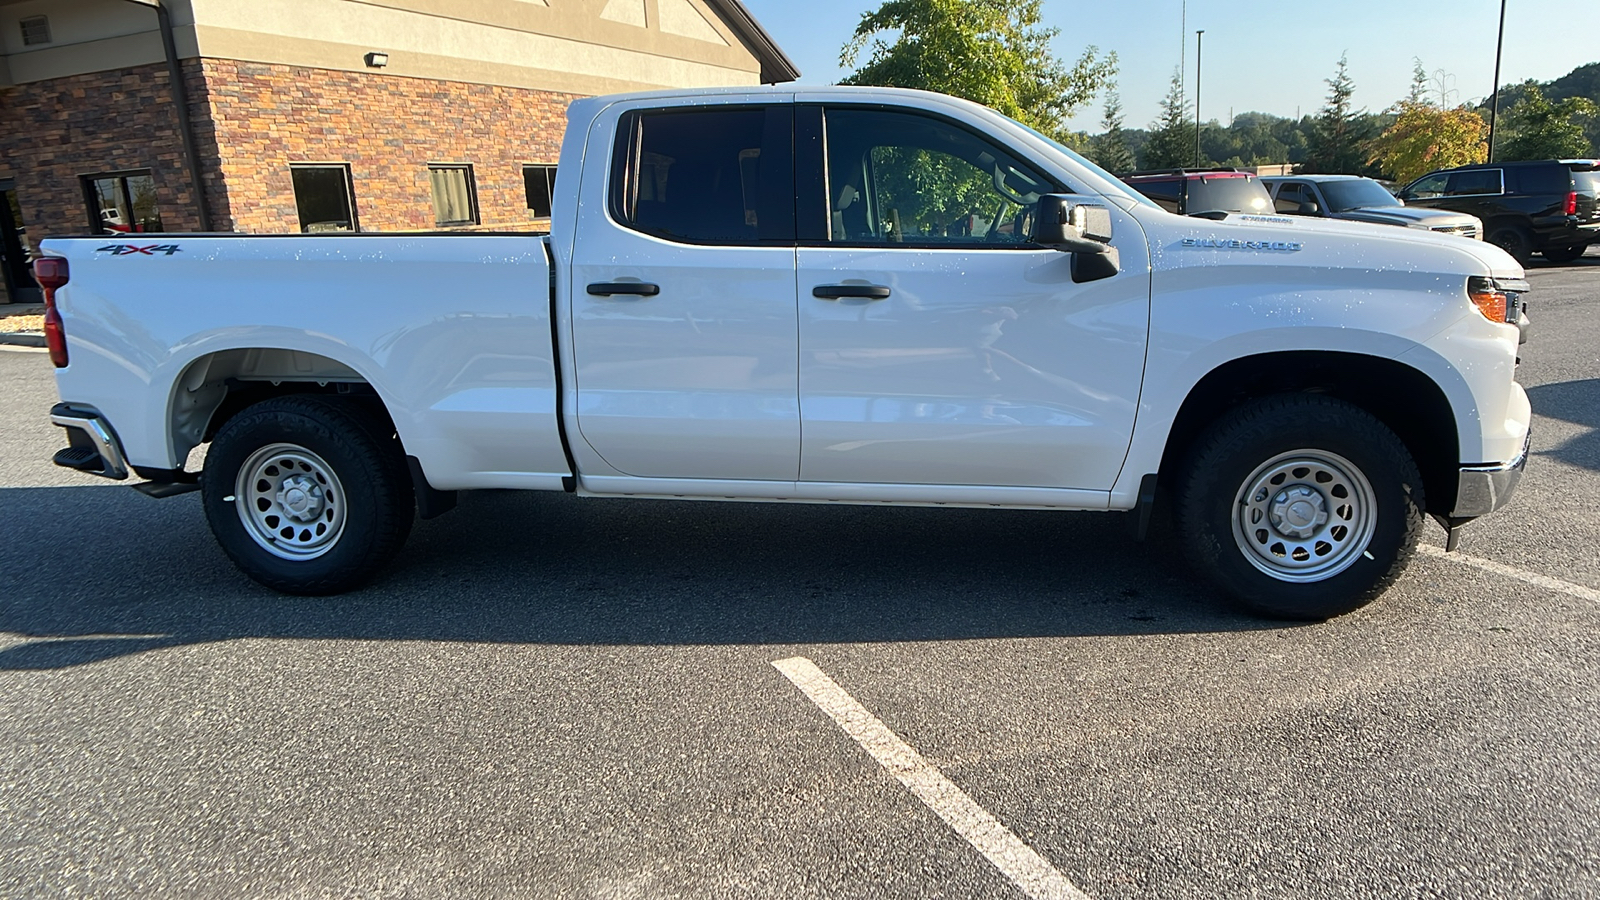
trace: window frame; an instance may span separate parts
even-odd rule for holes
[[[533,220],[553,218],[553,202],[555,178],[559,163],[524,163],[522,166],[525,194],[529,192],[528,176],[531,170],[544,170],[548,190],[546,200],[547,212],[543,215],[532,215]],[[536,212],[536,208],[528,205],[527,209],[531,212]]]
[[[151,232],[134,232],[131,227],[127,232],[120,232],[105,226],[103,220],[103,211],[100,205],[98,192],[93,185],[97,180],[116,179],[122,195],[118,198],[126,204],[131,217],[133,211],[133,199],[127,180],[133,177],[149,177],[154,190],[158,187],[152,168],[97,172],[79,176],[81,189],[89,217],[91,234],[99,235],[134,234],[155,234],[168,233],[165,221],[161,219],[161,228]],[[157,216],[160,220],[159,198],[156,204]]]
[[[805,156],[813,155],[811,148],[802,143],[799,125],[803,110],[815,109],[821,112],[820,140],[814,152],[821,172],[821,197],[797,198],[800,208],[811,207],[805,214],[809,217],[817,217],[816,206],[821,201],[820,221],[826,226],[823,239],[808,237],[798,241],[799,246],[844,249],[895,249],[969,251],[977,250],[1034,251],[1050,249],[1030,241],[1003,244],[934,242],[909,240],[892,242],[886,241],[830,240],[833,186],[828,167],[827,113],[829,109],[839,110],[888,112],[928,119],[964,132],[970,137],[988,145],[1024,168],[1046,189],[1042,194],[1075,192],[1047,172],[1026,161],[1027,157],[994,136],[954,117],[935,111],[882,102],[852,103],[848,102],[796,103],[797,188],[803,156],[799,148],[806,146]],[[797,208],[797,219],[802,215]]]
[[[300,218],[299,197],[293,186],[293,174],[296,169],[341,169],[345,191],[345,200],[349,214],[350,232],[312,232],[307,230],[307,223],[300,221],[300,234],[322,234],[357,233],[361,231],[359,222],[351,164],[343,162],[290,162],[289,166],[291,177],[291,192],[295,195],[297,220]]]
[[[1447,190],[1439,197],[1454,199],[1460,198],[1475,197],[1503,196],[1506,192],[1506,181],[1504,169],[1499,167],[1486,167],[1481,169],[1473,169],[1449,173],[1446,182],[1446,188],[1450,186],[1450,180],[1458,176],[1483,172],[1494,172],[1498,177],[1499,190],[1471,193],[1452,193]]]
[[[430,197],[434,210],[434,226],[441,228],[481,225],[481,214],[476,187],[475,169],[473,163],[447,162],[428,162],[426,166],[429,177]],[[466,191],[470,218],[465,220],[440,221],[439,216],[439,203],[433,187],[433,175],[434,171],[461,171],[465,173]]]
[[[640,107],[623,111],[618,119],[606,187],[606,210],[611,223],[619,228],[656,239],[689,246],[720,247],[792,247],[796,245],[798,154],[794,152],[797,129],[796,104],[789,102],[740,102],[736,103]],[[697,240],[678,235],[662,234],[634,224],[638,200],[639,159],[642,149],[644,118],[652,116],[682,115],[742,111],[763,113],[762,153],[774,139],[775,160],[782,151],[788,150],[789,177],[779,186],[764,178],[759,186],[757,203],[758,221],[762,212],[781,218],[775,223],[779,236],[747,240]],[[773,135],[774,128],[787,131],[786,135]]]

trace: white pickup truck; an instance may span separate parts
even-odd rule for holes
[[[853,503],[1135,512],[1142,524],[1163,484],[1194,564],[1240,604],[1266,615],[1318,619],[1349,612],[1376,597],[1405,567],[1428,513],[1450,530],[1503,504],[1518,481],[1528,447],[1530,404],[1514,378],[1523,269],[1492,244],[1391,228],[1272,216],[1182,217],[1161,210],[1068,149],[993,111],[945,96],[892,89],[788,88],[656,92],[579,100],[570,106],[549,234],[126,235],[46,239],[37,274],[51,297],[47,328],[61,399],[51,416],[70,438],[57,463],[119,480],[135,472],[156,497],[199,487],[212,532],[241,571],[282,592],[333,593],[361,584],[398,552],[414,520],[449,510],[459,490],[516,488],[612,497]],[[184,471],[193,448],[210,442],[201,472]]]

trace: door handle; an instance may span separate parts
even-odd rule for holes
[[[836,284],[834,285],[819,285],[813,288],[813,296],[822,299],[834,299],[849,298],[875,300],[887,299],[891,293],[890,287],[876,285]]]
[[[658,285],[650,283],[636,282],[600,282],[587,285],[587,293],[596,296],[627,295],[646,297],[659,295],[660,290]]]

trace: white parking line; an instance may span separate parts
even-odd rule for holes
[[[1423,544],[1418,546],[1418,550],[1424,554],[1448,560],[1521,581],[1542,588],[1566,594],[1595,603],[1600,604],[1600,591],[1578,584],[1521,569],[1501,563],[1464,554],[1458,551],[1450,554],[1435,545]]]
[[[1035,900],[1088,900],[1087,896],[1073,885],[1064,875],[974,801],[807,658],[793,657],[771,663],[844,731],[1027,895]]]

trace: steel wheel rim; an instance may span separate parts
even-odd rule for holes
[[[246,531],[255,542],[271,554],[285,560],[298,561],[312,560],[329,552],[340,538],[346,521],[346,495],[332,467],[312,451],[295,444],[277,443],[257,449],[240,468],[235,487],[235,508]]]
[[[1348,569],[1367,552],[1377,523],[1376,493],[1360,469],[1344,457],[1323,450],[1301,449],[1278,454],[1257,467],[1243,482],[1235,498],[1231,529],[1238,549],[1256,569],[1278,580],[1299,583],[1322,581]]]

